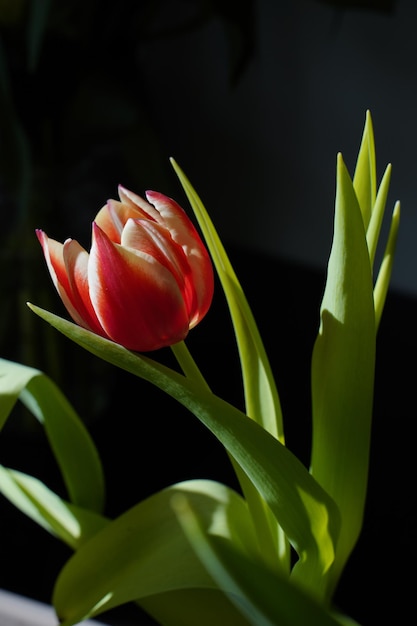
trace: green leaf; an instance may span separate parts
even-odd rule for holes
[[[171,159],[172,164],[187,195],[203,234],[224,291],[236,336],[242,370],[246,404],[246,413],[272,434],[283,442],[284,438],[281,407],[275,382],[260,334],[245,295],[214,226],[201,200],[182,170],[175,161]]]
[[[353,179],[353,185],[362,215],[364,226],[366,231],[370,222],[372,211],[375,203],[377,186],[375,144],[372,120],[369,110],[366,114],[365,126],[360,147],[355,171]]]
[[[50,533],[56,536],[72,548],[76,549],[101,529],[108,523],[106,519],[96,513],[67,502],[54,493],[39,480],[24,473],[9,469],[0,465],[0,492],[22,512]]]
[[[0,358],[0,428],[4,423],[18,399],[22,401],[43,426],[60,469],[71,500],[74,504],[97,511],[101,511],[104,503],[104,480],[101,464],[96,448],[85,427],[67,399],[51,379],[38,370]]]
[[[214,226],[201,200],[185,174],[172,158],[171,162],[189,200],[208,247],[227,301],[235,334],[240,360],[245,398],[246,414],[253,419],[284,444],[284,434],[282,412],[278,393],[267,355],[253,315],[245,295]],[[265,556],[273,566],[278,554],[281,568],[288,573],[290,553],[286,539],[259,493],[241,472],[237,471],[238,477],[256,524]]]
[[[370,221],[367,230],[367,241],[369,252],[371,267],[373,266],[383,219],[388,194],[392,168],[389,164],[387,167],[380,185],[375,203],[372,208]]]
[[[341,155],[337,157],[337,188],[333,245],[329,259],[327,281],[321,308],[321,323],[312,358],[312,391],[313,435],[311,465],[312,474],[338,505],[341,515],[341,530],[337,548],[336,561],[331,574],[333,588],[357,540],[362,524],[367,484],[373,395],[376,335],[372,277],[363,219],[355,192]]]
[[[196,626],[212,626],[217,623],[223,623],[229,626],[249,626],[247,621],[231,602],[227,595],[217,588],[209,589],[188,589],[167,592],[146,598],[139,603],[161,626]]]
[[[390,163],[386,168],[377,193],[376,192],[376,162],[374,137],[371,116],[367,110],[365,126],[353,181],[353,186],[360,206],[366,232],[366,236],[369,253],[371,269],[374,265],[388,195],[392,169]],[[376,327],[378,329],[382,314],[391,277],[399,224],[400,205],[398,201],[394,208],[387,242],[374,290],[374,300]]]
[[[374,299],[376,328],[378,329],[386,299],[392,271],[400,221],[400,203],[397,202],[394,208],[387,242],[374,290]]]
[[[362,527],[368,475],[375,361],[376,336],[385,302],[391,276],[399,224],[400,203],[395,204],[386,246],[376,282],[373,288],[373,269],[388,193],[392,166],[387,166],[377,193],[375,147],[371,116],[368,110],[353,183],[339,154],[338,158],[336,208],[333,245],[329,261],[327,283],[321,309],[321,326],[313,353],[312,374],[313,420],[312,473],[338,504],[342,518],[342,530],[332,575],[334,587],[356,542]]]
[[[5,360],[0,359],[0,432],[18,399],[21,391],[31,377],[39,374],[38,370],[27,368],[19,364]]]
[[[171,486],[147,498],[120,516],[80,548],[66,564],[60,573],[53,593],[53,603],[64,626],[68,626],[124,603],[155,595],[189,589],[217,589],[216,584],[198,559],[181,529],[171,505],[172,498],[181,494],[191,500],[204,524],[206,534],[222,536],[227,541],[240,546],[250,560],[260,559],[255,536],[245,501],[233,490],[213,481],[193,480]],[[210,624],[204,617],[204,607],[200,606],[198,624]],[[210,600],[216,602],[216,596],[210,595]],[[230,616],[236,612],[230,605]],[[187,615],[187,605],[181,609]]]
[[[338,626],[339,622],[322,606],[314,601],[309,594],[304,593],[287,579],[272,572],[261,563],[250,561],[247,556],[236,543],[226,542],[222,537],[206,533],[198,513],[194,509],[191,501],[183,496],[178,496],[172,502],[184,532],[200,559],[221,589],[227,590],[230,599],[236,606],[251,626],[301,626],[307,624],[311,626]]]
[[[95,355],[154,384],[188,408],[215,435],[245,472],[263,497],[300,557],[294,571],[295,577],[319,595],[324,592],[325,579],[333,561],[339,526],[339,514],[334,502],[312,477],[296,456],[254,421],[233,406],[176,372],[144,356],[131,352],[120,346],[38,307],[29,304],[31,309],[65,335]]]

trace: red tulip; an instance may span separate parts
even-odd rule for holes
[[[36,231],[54,284],[68,312],[77,324],[134,351],[150,351],[174,344],[184,339],[188,333],[207,313],[213,296],[214,281],[211,260],[194,226],[181,207],[173,200],[158,192],[149,191],[145,194],[149,202],[119,185],[119,201],[111,200],[99,211],[93,223],[91,249],[89,254],[76,240],[68,239],[62,244],[50,238],[41,230]]]

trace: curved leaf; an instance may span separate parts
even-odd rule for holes
[[[8,469],[0,465],[0,492],[22,512],[50,533],[56,536],[72,548],[76,549],[106,525],[108,521],[99,514],[65,501],[57,495],[36,478],[15,470]]]
[[[287,579],[272,572],[261,563],[250,561],[244,553],[235,543],[223,541],[222,537],[206,533],[200,519],[191,502],[185,497],[179,496],[172,502],[184,532],[197,554],[221,589],[229,589],[229,597],[251,626],[305,626],[338,626],[339,622],[321,605],[315,602],[309,594],[304,593]]]
[[[192,549],[179,524],[171,505],[172,498],[180,494],[186,495],[192,502],[204,524],[205,530],[210,535],[220,536],[238,546],[252,560],[260,560],[254,532],[245,501],[236,492],[214,481],[192,480],[169,487],[151,496],[138,504],[112,522],[78,550],[63,568],[57,580],[53,596],[54,605],[63,625],[69,626],[89,617],[124,603],[171,591],[191,588],[216,589],[216,585]],[[200,607],[201,623],[205,623],[203,612]]]
[[[217,588],[209,589],[181,589],[164,593],[141,600],[140,605],[162,626],[210,626],[217,623],[222,623],[228,626],[251,626],[231,602],[227,595]]]
[[[276,385],[265,349],[254,318],[245,295],[215,228],[201,200],[185,174],[175,161],[171,158],[171,162],[189,200],[203,234],[225,294],[235,332],[242,370],[247,414],[275,436],[283,443],[284,437],[281,406]]]
[[[334,558],[334,552],[339,529],[339,513],[334,502],[313,478],[295,455],[259,425],[233,406],[174,371],[144,356],[131,352],[120,346],[38,307],[29,305],[32,310],[78,344],[103,359],[152,383],[176,399],[198,417],[221,442],[249,477],[270,508],[300,557],[294,572],[296,578],[319,595],[324,592],[325,580]]]
[[[60,469],[71,500],[75,504],[97,511],[101,511],[104,503],[104,479],[100,460],[95,446],[84,425],[67,399],[51,379],[38,370],[0,358],[0,429],[6,420],[18,399],[22,401],[43,426]]]
[[[210,217],[199,196],[178,164],[171,157],[171,162],[187,196],[203,234],[226,298],[235,334],[240,360],[245,398],[246,414],[266,429],[284,444],[285,440],[281,406],[277,388],[267,355],[255,320],[246,297]],[[237,469],[238,478],[254,519],[265,558],[275,567],[279,564],[282,571],[288,573],[290,565],[290,553],[287,539],[257,490],[244,474]]]

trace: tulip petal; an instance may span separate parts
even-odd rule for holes
[[[194,311],[197,305],[196,294],[192,279],[190,266],[182,248],[173,241],[168,230],[155,222],[148,220],[128,220],[122,235],[121,244],[125,247],[131,248],[153,257],[159,263],[167,268],[175,279],[182,294],[187,312]]]
[[[132,208],[134,208],[140,212],[142,217],[148,218],[158,222],[159,220],[159,212],[155,207],[140,196],[129,190],[120,185],[119,185],[118,189],[119,197],[122,203],[126,204]]]
[[[158,221],[168,229],[174,241],[183,248],[190,266],[192,277],[197,299],[195,309],[190,312],[190,328],[196,325],[206,314],[211,304],[214,287],[214,278],[211,260],[207,251],[195,227],[182,208],[172,199],[158,192],[146,191],[146,198],[153,203],[159,213]]]
[[[67,277],[63,255],[63,244],[53,239],[49,238],[45,232],[39,229],[38,228],[35,232],[42,247],[47,266],[54,284],[61,298],[68,298],[67,294],[70,292],[69,282]]]
[[[88,329],[96,331],[94,325],[90,327],[86,324],[73,296],[72,289],[68,275],[64,257],[64,245],[48,237],[43,231],[38,229],[36,234],[42,247],[49,272],[56,289],[65,307],[72,318],[76,323]],[[66,244],[71,240],[67,240]]]
[[[188,317],[181,291],[171,273],[155,259],[141,252],[125,248],[111,241],[95,222],[93,228],[93,238],[88,271],[90,297],[98,318],[109,338],[131,350],[140,351],[155,350],[183,340],[187,334],[189,328]]]
[[[155,222],[148,220],[137,220],[129,219],[126,223],[121,239],[121,245],[136,250],[153,257],[163,265],[170,269],[177,279],[178,284],[183,283],[182,275],[190,271],[182,248],[173,241],[168,230]]]
[[[120,243],[121,239],[121,235],[125,224],[129,218],[138,219],[148,216],[141,211],[131,203],[123,203],[113,200],[109,200],[106,205],[104,205],[95,218],[96,224],[106,233],[110,240],[116,243]]]
[[[88,276],[88,271],[89,255],[83,247],[75,240],[68,239],[64,244],[63,249],[64,260],[70,287],[70,295],[72,303],[81,318],[81,322],[77,322],[82,326],[102,336],[106,335],[99,321],[92,305],[89,293]]]

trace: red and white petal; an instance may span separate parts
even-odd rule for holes
[[[75,240],[68,240],[64,243],[63,250],[63,255],[69,283],[70,289],[69,295],[73,306],[77,312],[78,316],[77,323],[86,328],[100,335],[105,336],[105,333],[99,321],[92,305],[89,293],[88,274],[89,255],[83,247]]]
[[[48,237],[42,230],[36,230],[36,234],[41,244],[45,258],[52,280],[63,303],[73,320],[80,325],[85,326],[82,316],[79,312],[77,307],[73,300],[71,287],[65,264],[63,251],[64,245],[57,241]]]
[[[93,224],[93,242],[90,254],[89,269],[89,287],[92,304],[99,320],[107,335],[114,341],[133,351],[149,351],[173,344],[185,338],[189,328],[188,317],[181,291],[171,273],[153,258],[136,251],[114,244],[98,226]]]
[[[138,211],[139,210],[142,216],[154,220],[158,222],[159,214],[155,207],[140,196],[129,190],[120,185],[119,185],[118,189],[119,197],[122,203],[126,204],[131,207],[135,207]]]
[[[173,241],[168,230],[155,222],[148,220],[129,220],[126,224],[122,236],[121,245],[136,250],[153,257],[161,264],[165,266],[173,275],[181,289],[183,289],[185,279],[190,270],[186,257],[182,248]]]
[[[189,318],[189,323],[194,322],[194,311],[199,309],[199,304],[189,260],[186,256],[182,247],[174,242],[169,232],[166,228],[155,222],[148,220],[135,221],[131,220],[126,225],[122,237],[122,246],[133,248],[151,256],[168,269],[176,280],[182,294]]]
[[[126,223],[130,218],[139,219],[143,217],[143,213],[132,206],[114,200],[110,200],[102,208],[96,216],[94,221],[107,235],[114,243],[120,243],[123,229]]]
[[[55,286],[58,291],[62,289],[67,292],[69,291],[69,283],[63,257],[63,244],[53,239],[49,238],[45,232],[39,229],[35,231],[41,245],[50,275]]]
[[[211,304],[214,290],[214,277],[212,263],[207,250],[193,224],[184,211],[174,200],[158,192],[147,191],[146,196],[155,206],[161,217],[159,222],[168,228],[174,241],[182,247],[189,263],[196,297],[190,303],[189,315],[191,328],[201,320],[207,312]]]

